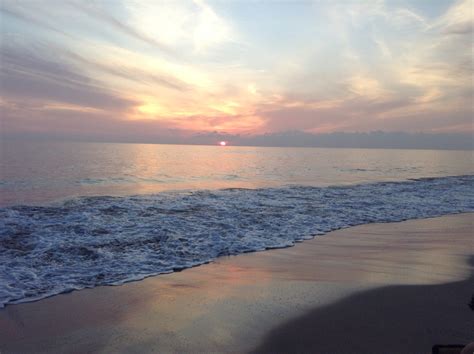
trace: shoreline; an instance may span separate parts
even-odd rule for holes
[[[212,263],[186,269],[185,271],[159,275],[117,286],[104,286],[67,293],[32,302],[12,305],[0,310],[0,351],[7,353],[13,352],[84,351],[92,352],[149,351],[181,352],[186,351],[210,351],[243,352],[265,347],[262,343],[277,328],[320,309],[335,306],[339,308],[355,294],[366,294],[391,285],[416,286],[451,283],[468,278],[473,266],[463,262],[472,254],[472,226],[473,212],[434,218],[412,220],[395,223],[367,224],[334,231],[297,244],[292,247],[219,258]]]
[[[214,263],[218,263],[221,258],[225,259],[248,254],[260,253],[269,251],[282,250],[289,248],[295,247],[299,244],[314,240],[319,237],[326,237],[330,234],[336,232],[363,226],[372,225],[394,224],[406,222],[448,217],[458,215],[474,214],[470,212],[454,212],[454,213],[431,217],[423,217],[414,219],[410,219],[398,221],[374,222],[343,227],[338,229],[333,230],[323,234],[314,235],[307,239],[297,240],[292,246],[276,247],[269,247],[265,249],[245,252],[227,256],[220,256],[214,259],[198,264],[183,268],[177,268],[171,271],[156,273],[130,280],[126,280],[118,283],[102,284],[94,286],[89,286],[76,289],[70,289],[60,292],[37,297],[30,300],[15,300],[0,307],[0,311],[6,307],[37,302],[56,296],[68,294],[79,291],[90,290],[101,287],[111,287],[122,286],[131,283],[140,282],[149,278],[173,274]]]
[[[172,270],[159,272],[143,276],[139,276],[133,277],[127,280],[120,281],[113,283],[66,289],[62,291],[47,294],[27,299],[15,299],[8,303],[0,304],[0,311],[8,306],[26,304],[43,300],[60,295],[67,294],[77,291],[81,291],[106,286],[122,286],[131,283],[142,281],[149,278],[182,272],[183,271],[209,264],[218,262],[220,258],[240,256],[247,254],[259,253],[263,252],[286,249],[294,247],[301,243],[311,241],[319,237],[325,237],[329,234],[340,231],[362,226],[371,225],[398,224],[397,223],[447,217],[458,215],[473,214],[474,216],[474,212],[459,211],[437,216],[425,216],[417,218],[392,221],[383,221],[371,222],[363,224],[357,224],[343,227],[320,234],[313,235],[309,238],[298,239],[294,241],[294,245],[284,246],[268,247],[264,249],[248,251],[227,256],[219,256],[216,258],[207,260],[197,264],[192,265],[188,267],[177,267]],[[431,179],[431,177],[424,177],[419,179],[412,179],[414,180]]]

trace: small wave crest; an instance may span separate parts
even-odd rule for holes
[[[473,185],[474,176],[437,177],[397,182],[385,182],[346,186],[322,187],[295,186],[259,189],[226,189],[215,191],[171,192],[145,196],[113,197],[106,196],[77,198],[54,205],[40,206],[19,206],[0,208],[0,307],[10,304],[35,300],[63,292],[106,284],[118,284],[162,273],[167,273],[209,262],[220,256],[291,246],[297,242],[341,228],[373,222],[390,222],[474,211]]]

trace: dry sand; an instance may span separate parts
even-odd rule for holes
[[[472,255],[474,255],[473,213],[397,223],[365,225],[337,231],[297,245],[291,248],[220,258],[214,263],[172,274],[159,276],[115,287],[101,287],[61,295],[33,303],[8,306],[0,311],[0,353],[76,352],[127,353],[160,352],[276,352],[429,353],[433,344],[466,343],[474,338],[474,313],[467,305],[474,291]]]

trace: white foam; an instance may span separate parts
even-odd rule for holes
[[[395,182],[372,183],[353,186],[317,187],[294,186],[262,189],[229,189],[214,191],[175,192],[144,196],[116,197],[86,197],[69,200],[60,204],[44,206],[14,206],[0,209],[0,307],[13,303],[31,301],[67,291],[106,284],[115,285],[157,274],[170,272],[209,262],[220,256],[290,246],[297,242],[341,228],[373,222],[389,222],[474,211],[473,185],[474,176],[455,176]]]

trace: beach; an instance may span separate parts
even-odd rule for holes
[[[336,1],[126,1],[1,0],[0,100],[0,354],[57,353],[293,353],[407,353],[458,354],[459,350],[437,352],[437,348],[474,348],[474,149],[472,53],[473,0]]]
[[[35,302],[8,306],[0,311],[0,353],[81,352],[113,353],[117,352],[337,352],[429,353],[433,344],[466,344],[474,339],[474,315],[467,305],[473,293],[473,213],[393,223],[362,225],[332,232],[298,244],[294,247],[218,258],[215,262],[175,273],[157,276],[119,286],[105,286],[63,294]]]

